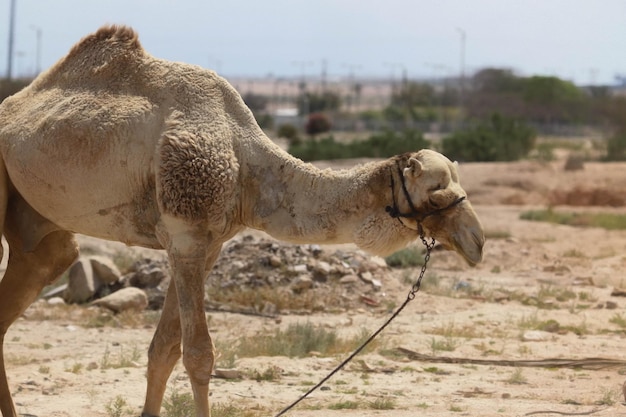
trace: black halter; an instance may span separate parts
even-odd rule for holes
[[[445,207],[424,212],[420,212],[415,206],[413,202],[406,186],[402,170],[398,161],[396,161],[396,165],[402,188],[403,193],[411,211],[407,213],[400,212],[396,201],[394,176],[390,169],[390,185],[391,189],[393,206],[386,206],[385,210],[393,218],[397,218],[402,223],[401,218],[405,218],[415,220],[418,224],[418,230],[422,230],[421,223],[428,217],[439,214],[449,209],[454,207],[464,201],[466,197],[464,196],[458,198],[449,205]]]

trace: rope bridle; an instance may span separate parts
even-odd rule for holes
[[[321,386],[339,371],[357,355],[395,319],[411,300],[415,298],[416,294],[420,289],[422,280],[426,271],[427,265],[429,261],[431,252],[435,245],[435,240],[433,237],[429,243],[425,238],[423,229],[421,223],[426,218],[440,213],[449,209],[459,204],[466,199],[464,196],[458,198],[448,206],[443,208],[435,209],[425,212],[420,212],[415,206],[406,186],[402,170],[397,160],[396,162],[397,169],[401,180],[402,189],[405,197],[411,210],[409,213],[403,213],[399,211],[395,195],[395,183],[393,173],[390,168],[391,179],[390,183],[391,189],[393,206],[386,206],[386,210],[392,218],[397,218],[402,225],[406,227],[400,218],[414,219],[418,225],[417,231],[420,238],[426,249],[424,257],[424,261],[419,275],[401,306],[391,315],[379,329],[372,334],[350,355],[345,359],[317,384],[310,389],[295,401],[274,416],[281,417]]]
[[[390,167],[390,185],[392,197],[392,206],[386,206],[385,210],[392,218],[396,218],[404,225],[400,218],[412,219],[416,221],[418,226],[418,234],[423,238],[423,233],[422,222],[428,217],[439,214],[452,208],[464,201],[466,197],[462,196],[458,198],[449,205],[442,208],[437,208],[424,212],[417,209],[406,186],[404,176],[399,161],[396,161],[397,172],[400,179],[402,191],[411,211],[407,213],[401,212],[396,201],[395,182],[392,169]]]

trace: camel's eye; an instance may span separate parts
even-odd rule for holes
[[[444,188],[439,184],[437,184],[437,185],[433,187],[428,191],[432,192],[438,191]]]

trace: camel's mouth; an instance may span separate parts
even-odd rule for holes
[[[423,226],[426,234],[433,237],[443,245],[446,249],[455,251],[464,258],[469,265],[474,266],[482,261],[483,257],[483,248],[485,241],[484,233],[482,225],[468,200],[465,200],[454,208],[445,213],[425,219]]]

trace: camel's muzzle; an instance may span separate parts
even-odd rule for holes
[[[443,214],[436,216],[432,216],[424,220],[423,226],[427,234],[433,237],[449,249],[453,250],[460,254],[469,264],[473,266],[482,261],[485,239],[482,225],[471,205],[469,201],[465,200],[462,203],[457,205]]]

